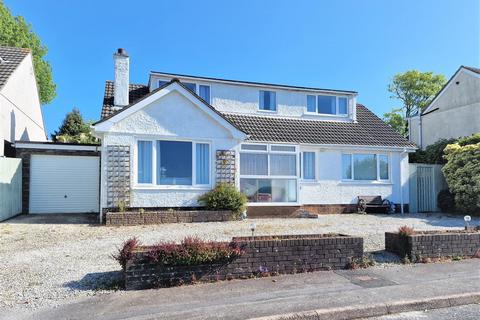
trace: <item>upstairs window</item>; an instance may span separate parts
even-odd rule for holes
[[[199,85],[199,90],[198,95],[204,100],[208,103],[210,103],[210,86],[206,85]]]
[[[259,97],[259,109],[265,111],[276,111],[277,108],[276,103],[276,93],[277,92],[260,90]]]
[[[158,83],[158,87],[161,87],[168,83],[170,81],[159,80]]]
[[[333,115],[341,115],[343,116],[348,114],[348,97],[341,96],[325,95],[317,95],[319,96],[311,95],[307,95],[307,113],[313,113]]]
[[[191,83],[183,82],[184,85],[190,90],[195,93],[196,93],[196,85],[195,83]]]

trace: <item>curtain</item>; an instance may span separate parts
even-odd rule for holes
[[[315,179],[315,153],[313,152],[303,152],[303,179]]]
[[[209,103],[210,103],[210,87],[208,86],[203,85],[199,85],[199,96],[204,100]]]
[[[267,154],[240,153],[240,171],[241,175],[268,175],[268,159]]]
[[[137,161],[138,169],[137,167],[138,179],[138,183],[152,183],[152,141],[138,141],[138,157]]]
[[[342,179],[352,179],[352,173],[351,158],[351,154],[343,154],[342,157]]]
[[[196,146],[196,184],[209,184],[209,145],[207,144],[197,143]]]
[[[296,155],[292,154],[293,155],[279,154],[270,154],[270,175],[283,176],[296,176]]]

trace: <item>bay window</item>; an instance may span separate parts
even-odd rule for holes
[[[200,143],[188,141],[156,140],[138,140],[137,145],[136,169],[137,183],[141,185],[176,186],[210,185],[210,145],[206,143]]]
[[[380,180],[389,180],[389,159],[388,155],[380,154],[366,154],[354,153],[352,154],[342,154],[342,179],[345,180],[371,181]]]
[[[240,190],[247,195],[249,202],[257,203],[276,202],[297,202],[297,160],[298,154],[295,146],[250,144],[244,144],[241,146],[240,159]]]

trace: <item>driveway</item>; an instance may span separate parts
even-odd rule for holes
[[[367,215],[345,214],[321,216],[317,219],[264,219],[243,221],[123,227],[108,227],[92,224],[91,216],[84,217],[60,216],[20,216],[0,224],[0,294],[0,312],[5,311],[34,309],[46,306],[55,306],[66,303],[74,298],[110,293],[118,287],[120,275],[120,267],[110,256],[129,237],[136,236],[145,244],[152,244],[159,241],[179,241],[186,236],[196,236],[209,240],[229,240],[234,236],[250,235],[250,223],[255,222],[257,227],[256,235],[269,234],[301,234],[333,232],[365,236],[365,251],[384,250],[384,231],[394,231],[404,224],[419,230],[433,229],[460,228],[464,226],[463,217],[439,215]],[[476,217],[472,223],[479,224],[480,220]]]

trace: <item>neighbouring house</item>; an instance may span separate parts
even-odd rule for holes
[[[423,149],[439,140],[469,136],[480,131],[480,69],[466,66],[461,66],[423,112],[409,119],[409,136],[411,141],[415,143]]]
[[[28,141],[47,141],[38,91],[34,70],[32,56],[30,49],[17,48],[13,47],[0,47],[0,156],[7,156],[14,157],[15,153],[11,145],[17,140]]]
[[[320,213],[356,212],[357,196],[378,195],[408,209],[409,198],[408,177],[408,152],[415,152],[416,146],[399,135],[363,105],[357,103],[357,92],[221,79],[156,72],[150,72],[147,85],[129,83],[129,57],[122,48],[114,54],[115,80],[106,82],[101,120],[93,125],[94,132],[101,140],[101,172],[100,207],[103,212],[118,206],[120,202],[136,208],[198,207],[197,198],[220,182],[234,183],[249,198],[248,216],[288,216],[299,209]]]

